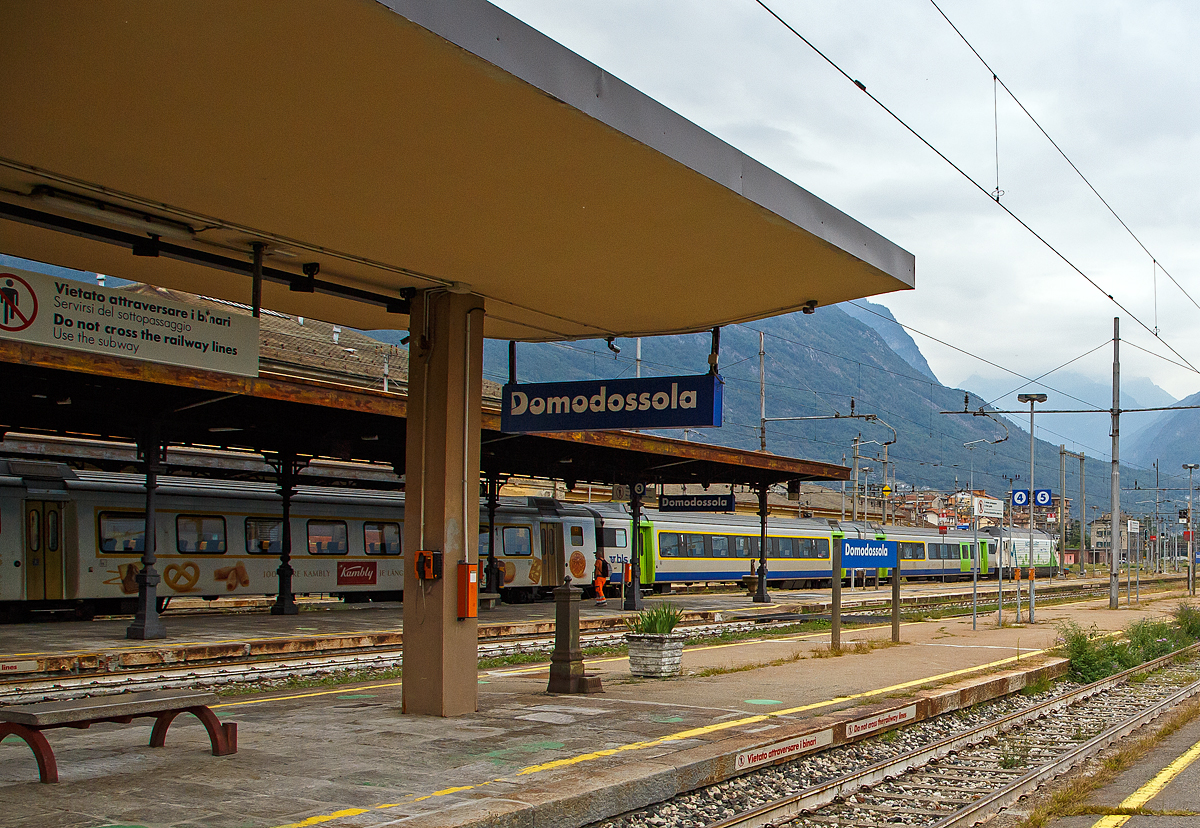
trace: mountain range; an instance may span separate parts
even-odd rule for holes
[[[948,388],[939,382],[915,343],[883,305],[861,302],[821,308],[811,315],[799,313],[723,328],[719,364],[725,383],[724,425],[720,428],[660,432],[669,436],[758,450],[761,438],[759,369],[761,336],[765,376],[766,442],[768,451],[802,458],[850,464],[855,435],[862,435],[861,455],[878,458],[895,428],[895,442],[888,446],[888,458],[900,488],[948,490],[973,484],[995,496],[1027,485],[1029,466],[1029,433],[1016,422],[974,413],[988,401],[975,389]],[[704,334],[643,338],[640,367],[635,339],[617,339],[612,350],[604,341],[517,344],[517,382],[623,378],[636,375],[661,376],[705,372],[711,336]],[[1059,490],[1059,455],[1057,443],[1037,440],[1035,487]],[[1089,505],[1107,508],[1110,464],[1089,453],[1086,476]],[[509,375],[507,342],[485,341],[484,376],[505,383]],[[1122,488],[1154,486],[1151,472],[1125,467],[1122,471]],[[1078,491],[1078,462],[1068,459],[1068,491],[1074,498]],[[863,461],[870,483],[882,481],[879,459]],[[1164,399],[1165,391],[1135,386],[1154,403]],[[875,414],[879,421],[849,418],[852,402],[855,415]],[[399,342],[397,332],[376,332],[380,339]]]

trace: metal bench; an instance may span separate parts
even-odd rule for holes
[[[32,750],[38,763],[42,783],[58,782],[57,764],[52,750],[41,730],[66,726],[86,730],[92,723],[111,722],[127,724],[138,718],[155,718],[149,747],[163,747],[169,725],[180,713],[192,713],[204,724],[210,738],[213,755],[220,756],[237,753],[237,727],[235,723],[221,723],[208,706],[218,701],[214,693],[181,690],[128,693],[84,699],[0,707],[0,740],[11,734],[22,738]]]

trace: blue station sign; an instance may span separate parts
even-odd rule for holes
[[[658,502],[658,511],[663,512],[735,512],[735,497],[732,493],[718,494],[660,495]]]
[[[719,427],[722,423],[723,401],[723,380],[718,374],[688,376],[530,384],[505,384],[502,394],[501,430],[510,433],[692,427]]]
[[[896,568],[898,559],[898,547],[896,541],[885,541],[847,538],[843,541],[842,550],[842,569],[863,569]]]

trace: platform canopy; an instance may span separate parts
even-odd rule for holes
[[[534,341],[692,331],[914,286],[913,255],[516,19],[481,0],[344,0],[306,3],[170,0],[64,4],[10,0],[0,5],[0,71],[5,89],[0,141],[0,252],[236,301],[250,300],[250,244],[267,243],[264,307],[367,329],[407,327],[407,290],[443,286],[487,298],[486,336]],[[305,281],[303,263],[319,264],[315,281]]]

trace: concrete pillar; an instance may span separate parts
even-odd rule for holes
[[[477,711],[477,619],[458,620],[456,576],[459,561],[477,565],[479,516],[480,438],[484,305],[481,297],[432,290],[418,293],[411,303],[409,383],[405,477],[404,561],[406,566],[404,597],[403,712],[451,717]],[[420,582],[413,567],[420,549],[442,553],[444,576]]]

